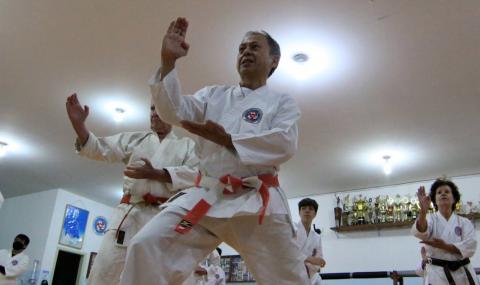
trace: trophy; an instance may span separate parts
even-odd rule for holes
[[[365,216],[367,208],[366,207],[366,202],[360,193],[358,200],[355,202],[356,208],[357,217],[356,220],[356,224],[365,224]]]
[[[375,213],[376,207],[375,209],[375,204],[372,198],[370,197],[368,201],[368,223],[372,223],[371,224],[375,223]]]
[[[419,206],[419,202],[417,198],[415,197],[416,198],[412,198],[411,201],[412,206],[411,207],[411,220],[414,221],[417,219],[420,208]]]
[[[345,226],[347,226],[351,225],[350,216],[350,212],[352,211],[352,207],[350,203],[350,198],[348,193],[344,198],[343,206],[342,219],[342,224]]]
[[[337,206],[334,209],[335,221],[335,225],[337,228],[341,226],[342,224],[342,211],[340,197],[336,195],[335,194]]]
[[[389,197],[388,194],[386,198],[387,202],[387,207],[386,218],[386,222],[390,223],[394,221],[394,199]]]
[[[385,223],[387,220],[387,202],[388,196],[385,198],[381,198],[383,197],[379,196],[379,222],[381,223]]]

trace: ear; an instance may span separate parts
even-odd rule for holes
[[[280,56],[276,55],[272,56],[271,55],[272,61],[272,68],[277,68],[279,64],[280,58]]]

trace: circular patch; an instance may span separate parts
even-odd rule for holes
[[[458,226],[456,227],[455,228],[455,233],[457,236],[461,236],[462,234],[462,228]]]
[[[103,235],[106,233],[108,226],[108,222],[106,218],[102,216],[99,216],[95,218],[93,222],[93,226],[94,232],[98,235]]]
[[[260,122],[262,118],[263,114],[262,110],[258,108],[250,108],[243,112],[242,117],[244,120],[250,123],[256,124]]]
[[[17,260],[12,260],[12,262],[11,262],[13,266],[15,266],[19,263],[18,262]]]

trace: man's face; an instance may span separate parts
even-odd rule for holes
[[[264,35],[256,34],[247,34],[242,41],[239,47],[237,58],[237,69],[241,77],[247,76],[252,77],[268,77],[270,70],[278,65],[279,57],[270,55],[270,49],[267,40]]]
[[[316,215],[315,208],[312,206],[302,206],[299,212],[302,222],[306,222],[311,223],[315,217]]]
[[[171,125],[167,123],[160,119],[160,118],[156,112],[155,107],[154,105],[151,105],[150,112],[150,117],[151,127],[152,131],[153,131],[161,135],[166,135],[171,131],[172,127]]]
[[[16,236],[13,242],[13,248],[16,250],[22,250],[26,248],[27,246],[27,242],[20,237]]]

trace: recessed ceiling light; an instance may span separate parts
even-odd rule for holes
[[[120,107],[116,107],[114,110],[113,119],[117,122],[122,122],[125,118],[126,113],[125,109]]]
[[[298,63],[302,63],[307,62],[309,58],[307,54],[303,53],[297,53],[295,54],[294,54],[292,58],[293,58],[294,61]]]

